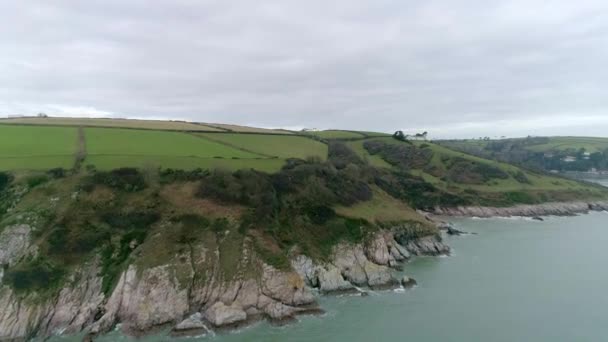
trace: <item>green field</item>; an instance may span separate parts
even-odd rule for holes
[[[261,159],[252,158],[242,159],[207,158],[180,156],[167,156],[157,157],[148,155],[136,156],[124,156],[116,155],[110,156],[96,155],[86,157],[85,165],[94,165],[97,169],[104,170],[109,170],[124,167],[151,168],[168,168],[190,170],[198,168],[205,169],[224,169],[228,170],[247,169],[253,168],[257,170],[271,173],[279,170],[285,163],[284,159],[269,158]]]
[[[87,156],[85,164],[95,166],[101,169],[108,169],[129,166],[134,167],[157,166],[168,168],[180,168],[189,169],[196,168],[223,167],[231,169],[245,166],[254,167],[262,165],[263,170],[274,169],[279,162],[259,162],[260,155],[245,151],[216,142],[184,133],[140,130],[89,128],[85,128],[85,134],[87,145]]]
[[[550,137],[548,143],[544,144],[532,145],[526,148],[529,150],[537,152],[563,151],[568,150],[574,150],[585,149],[588,153],[602,152],[608,149],[608,138],[580,137]]]
[[[87,144],[87,155],[155,156],[154,157],[173,156],[210,158],[217,157],[230,158],[257,158],[257,155],[224,145],[187,134],[176,132],[171,132],[136,130],[90,128],[86,128],[85,133]]]
[[[253,152],[260,156],[284,158],[296,158],[305,159],[312,156],[319,157],[324,161],[327,157],[327,145],[317,141],[302,136],[288,135],[272,135],[250,134],[240,134],[236,133],[230,134],[196,133],[196,135],[210,140],[219,142],[240,149]]]
[[[50,127],[28,126],[16,126],[0,125],[0,169],[8,170],[15,169],[30,169],[37,170],[58,167],[70,168],[73,164],[77,143],[77,128]]]
[[[338,130],[326,130],[322,131],[310,131],[305,133],[324,139],[346,139],[361,138],[365,138],[364,134],[352,131]]]

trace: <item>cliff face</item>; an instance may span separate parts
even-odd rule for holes
[[[486,218],[491,217],[501,217],[522,216],[526,217],[547,216],[551,215],[560,216],[567,216],[582,213],[587,213],[590,211],[601,211],[608,210],[608,202],[604,201],[596,201],[594,202],[562,202],[548,203],[533,205],[518,205],[511,207],[488,207],[468,206],[452,207],[446,208],[438,207],[434,209],[433,214],[447,216],[478,217]]]
[[[256,255],[249,240],[245,239],[235,273],[229,277],[220,272],[219,250],[209,250],[203,245],[193,245],[190,252],[154,266],[146,267],[133,263],[122,272],[116,285],[109,296],[103,295],[99,257],[91,260],[73,271],[68,281],[55,297],[45,298],[33,293],[22,295],[5,285],[0,291],[0,340],[25,340],[33,336],[47,336],[55,334],[69,334],[85,331],[93,335],[105,333],[121,322],[124,332],[135,335],[144,334],[158,327],[173,327],[174,334],[193,333],[200,334],[210,330],[236,326],[264,317],[274,321],[290,320],[297,314],[319,311],[312,288],[318,288],[321,293],[355,290],[355,286],[382,288],[400,286],[393,273],[400,262],[406,261],[412,255],[433,255],[449,253],[449,249],[436,235],[408,240],[397,230],[380,230],[361,244],[340,244],[335,247],[329,262],[316,262],[304,255],[293,256],[290,270],[280,270],[266,264]],[[29,244],[31,229],[25,225],[6,228],[0,235],[0,250],[3,264],[13,263],[33,252]]]

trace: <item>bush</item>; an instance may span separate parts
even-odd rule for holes
[[[45,183],[49,181],[49,177],[45,175],[34,175],[26,178],[26,183],[30,189]]]
[[[171,220],[175,223],[179,225],[175,235],[175,240],[177,243],[186,244],[194,242],[198,240],[201,235],[201,231],[209,227],[210,223],[207,219],[201,216],[193,214],[185,214]]]
[[[190,171],[172,169],[164,169],[159,172],[160,180],[161,183],[165,184],[177,182],[181,182],[196,181],[200,180],[209,175],[209,171],[198,168]]]
[[[161,218],[157,212],[145,211],[123,212],[107,211],[102,213],[100,217],[102,221],[115,228],[119,228],[123,230],[130,229],[147,229]]]
[[[0,172],[0,191],[1,191],[7,188],[10,184],[12,180],[12,176],[10,173],[4,172]]]
[[[121,168],[108,172],[102,171],[96,172],[90,177],[86,181],[93,185],[104,185],[119,190],[129,192],[136,192],[145,189],[147,185],[144,178],[143,174],[134,168]],[[91,187],[86,187],[84,188],[90,189]]]
[[[6,283],[10,285],[16,292],[37,291],[44,291],[54,288],[64,276],[65,271],[59,267],[52,264],[38,257],[37,259],[30,261],[7,270],[7,271],[4,277]]]
[[[54,179],[64,178],[66,175],[66,170],[62,168],[54,168],[47,171],[47,174]]]

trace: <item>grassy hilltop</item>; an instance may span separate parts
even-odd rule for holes
[[[31,294],[44,298],[57,292],[74,269],[88,259],[100,258],[104,292],[110,293],[125,265],[135,264],[145,268],[174,263],[177,278],[186,277],[186,268],[178,258],[195,243],[204,245],[206,250],[219,250],[219,255],[208,255],[209,260],[218,260],[224,279],[232,279],[244,241],[250,241],[261,258],[277,268],[289,269],[289,254],[298,251],[317,259],[327,260],[333,247],[341,241],[362,242],[378,229],[398,226],[408,230],[409,239],[436,234],[438,229],[415,211],[437,206],[480,205],[506,206],[521,203],[606,198],[608,194],[604,188],[524,170],[512,165],[476,157],[428,142],[404,142],[382,133],[346,131],[292,132],[221,125],[192,131],[190,124],[168,122],[166,127],[158,122],[60,120],[45,119],[44,124],[37,120],[0,123],[0,234],[5,227],[25,224],[32,227],[32,240],[37,252],[5,270],[3,282],[24,295]]]

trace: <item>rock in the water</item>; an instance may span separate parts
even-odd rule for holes
[[[328,265],[327,268],[321,268],[319,271],[319,289],[323,292],[337,292],[353,290],[354,288],[352,284],[344,279],[339,269],[332,265]]]
[[[402,284],[404,288],[410,288],[416,285],[418,285],[417,284],[416,280],[407,276],[404,276],[401,280],[401,284]]]
[[[540,221],[544,221],[544,220],[543,218],[539,216],[536,216],[532,218],[533,220]]]
[[[203,321],[202,314],[197,312],[176,325],[173,329],[174,332],[201,331],[207,331],[207,328]]]
[[[228,325],[240,322],[246,320],[247,316],[246,312],[240,307],[236,305],[232,305],[228,306],[221,302],[217,302],[207,309],[205,313],[205,318],[212,324],[217,327]]]
[[[441,242],[440,237],[436,236],[428,236],[420,238],[407,242],[406,248],[413,254],[420,256],[424,255],[433,256],[442,255],[446,255],[450,253],[450,247]]]

